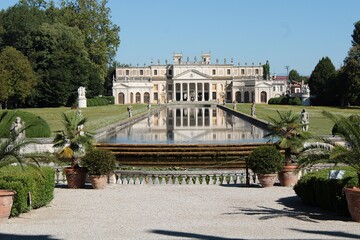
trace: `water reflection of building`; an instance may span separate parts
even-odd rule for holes
[[[266,103],[270,98],[285,95],[287,82],[278,80],[268,77],[264,78],[263,65],[246,65],[235,65],[232,58],[228,64],[225,58],[222,64],[217,60],[215,64],[211,63],[211,53],[202,53],[200,62],[195,59],[192,61],[187,60],[183,62],[181,53],[174,53],[173,58],[173,64],[160,64],[160,60],[156,65],[152,62],[150,66],[138,66],[120,67],[116,68],[116,77],[113,83],[113,94],[116,104],[143,103],[149,102],[153,103],[197,101],[202,102],[206,101],[231,102],[235,100],[238,102],[245,102]]]
[[[127,139],[132,142],[175,142],[179,143],[183,142],[187,143],[196,142],[235,142],[262,139],[264,135],[264,130],[257,127],[241,119],[229,114],[218,108],[202,107],[173,107],[162,111],[139,122],[131,127],[132,136],[123,136],[129,131],[125,129],[119,132],[116,137],[120,139]]]

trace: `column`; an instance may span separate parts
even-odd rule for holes
[[[190,92],[190,83],[187,83],[187,88],[188,86],[187,90],[188,88],[188,94],[187,92],[188,96],[188,101],[191,101]]]
[[[195,84],[195,101],[198,101],[198,92],[197,81]]]
[[[183,101],[183,85],[184,84],[180,83],[180,101]]]
[[[205,96],[204,92],[205,93],[204,89],[205,91],[204,87],[205,85],[206,84],[202,83],[202,97],[201,101],[204,101],[204,94]]]

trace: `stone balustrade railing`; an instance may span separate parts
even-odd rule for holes
[[[256,175],[249,169],[248,177],[248,181],[247,183],[246,171],[241,169],[237,170],[214,170],[192,171],[148,171],[126,170],[116,170],[108,176],[108,183],[112,184],[131,185],[205,185],[218,185],[241,184],[247,185],[248,184],[257,184],[258,182]],[[304,175],[309,172],[317,171],[321,169],[334,167],[334,164],[321,164],[311,167],[303,168],[300,172],[300,176]],[[66,184],[66,178],[61,167],[55,167],[55,184],[58,185]]]

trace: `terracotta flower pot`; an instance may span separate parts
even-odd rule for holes
[[[89,178],[91,182],[93,188],[96,189],[101,189],[105,188],[105,187],[107,183],[107,179],[108,179],[107,175],[99,175],[101,176],[95,175],[89,175]]]
[[[287,166],[284,166],[282,170],[278,174],[279,181],[281,186],[294,186],[298,181],[298,174],[297,170],[298,166],[296,165],[291,165]]]
[[[274,185],[277,175],[278,174],[274,173],[272,174],[257,174],[258,178],[259,181],[262,187],[272,187]]]
[[[360,188],[355,188],[344,188],[344,190],[346,197],[347,202],[349,211],[351,216],[354,221],[359,222],[360,222]]]
[[[84,187],[86,178],[87,172],[85,168],[65,168],[64,171],[66,175],[67,182],[68,188],[80,188]]]
[[[1,190],[0,188],[0,223],[2,223],[6,221],[9,217],[11,212],[11,210],[13,203],[13,197],[16,193],[15,191],[11,190]]]

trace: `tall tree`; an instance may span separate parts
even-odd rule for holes
[[[39,75],[41,80],[37,92],[36,99],[40,106],[50,106],[55,107],[59,106],[70,105],[74,103],[76,99],[77,89],[81,86],[88,87],[88,82],[90,77],[90,73],[95,74],[94,65],[88,58],[88,54],[85,48],[81,31],[77,28],[69,27],[59,23],[52,24],[44,23],[39,29],[34,39],[34,49],[36,50],[32,56],[35,68]]]
[[[360,21],[357,21],[354,25],[355,28],[354,28],[352,36],[352,44],[353,46],[360,45]]]
[[[117,48],[120,43],[119,35],[120,28],[111,22],[110,15],[110,8],[106,6],[108,1],[106,0],[61,0],[62,20],[66,25],[73,27],[78,27],[82,32],[85,37],[84,42],[88,52],[91,61],[96,64],[99,73],[101,78],[101,83],[104,82],[107,72],[108,66],[114,58]]]
[[[270,65],[268,60],[267,59],[266,64],[263,65],[263,77],[265,80],[269,80],[270,78]]]
[[[38,8],[33,6],[29,6],[25,3],[21,3],[7,9],[2,15],[1,19],[1,23],[3,28],[3,32],[0,37],[2,38],[3,46],[11,46],[22,52],[27,58],[33,51],[33,35],[41,24],[48,21],[48,19],[44,11]]]
[[[15,106],[19,103],[24,103],[26,98],[31,94],[33,90],[37,83],[37,78],[35,74],[32,69],[31,65],[28,59],[19,51],[12,47],[5,47],[3,51],[0,54],[0,108],[3,102],[6,106],[7,101],[11,99]]]
[[[292,81],[300,82],[301,80],[301,78],[299,74],[296,70],[292,69],[289,73],[289,80]]]
[[[329,57],[323,57],[316,66],[311,75],[309,79],[309,85],[311,92],[312,95],[316,95],[315,103],[320,105],[324,105],[326,101],[325,95],[324,93],[328,83],[329,78],[334,74],[336,73],[335,67],[334,66],[331,61]]]

